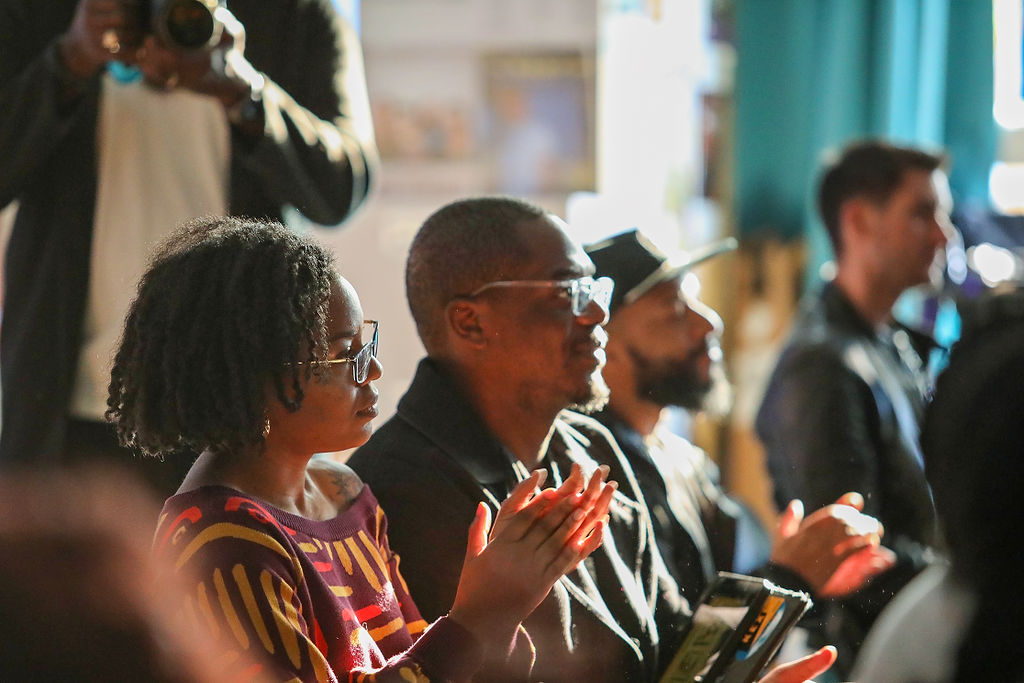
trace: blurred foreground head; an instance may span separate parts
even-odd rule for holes
[[[150,534],[158,509],[136,481],[116,470],[68,470],[60,472],[0,476],[0,633],[0,668],[6,681],[118,681],[191,682],[214,681],[211,655],[196,635],[179,621],[178,609],[182,595],[177,585],[160,578],[149,557]]]
[[[978,609],[961,649],[957,681],[1022,680],[1024,663],[1020,656],[1019,634],[1024,627],[1024,588],[1019,580],[1024,570],[1024,528],[1020,523],[1020,502],[1024,495],[1024,459],[1021,446],[1021,430],[1024,423],[1024,291],[1019,290],[983,298],[964,314],[964,333],[952,352],[949,365],[940,377],[922,429],[922,449],[926,462],[926,471],[945,532],[956,576],[975,593]]]
[[[939,376],[935,396],[927,413],[922,432],[922,448],[937,507],[941,513],[950,549],[958,568],[974,580],[1002,572],[1006,562],[1021,560],[1024,535],[1019,525],[1000,525],[999,520],[1012,516],[1019,519],[1019,501],[1024,494],[1024,459],[1021,452],[1021,429],[1024,424],[1024,290],[984,297],[964,314],[964,329],[960,341],[955,345],[947,369]]]

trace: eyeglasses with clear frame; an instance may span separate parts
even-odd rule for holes
[[[539,287],[548,288],[560,288],[564,290],[565,296],[569,299],[573,315],[579,317],[584,315],[591,303],[597,303],[605,313],[605,321],[607,321],[614,284],[612,278],[606,276],[597,278],[584,277],[568,280],[518,280],[496,281],[485,284],[468,295],[470,297],[475,297],[487,290],[493,288]]]
[[[296,361],[295,365],[308,365],[315,368],[320,367],[332,367],[351,362],[353,379],[358,385],[367,382],[372,361],[377,357],[378,343],[379,338],[378,321],[374,320],[363,320],[362,325],[360,339],[370,338],[369,342],[364,344],[356,353],[342,358],[308,361]]]

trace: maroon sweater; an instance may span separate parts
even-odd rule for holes
[[[399,558],[388,547],[385,515],[367,486],[349,508],[331,520],[315,521],[281,511],[228,487],[208,486],[171,497],[164,505],[154,543],[154,553],[176,572],[183,573],[191,587],[184,606],[191,617],[210,632],[230,666],[232,678],[290,681],[364,680],[364,674],[375,673],[377,681],[469,680],[481,662],[480,646],[469,632],[445,617],[428,626],[421,617],[398,570]]]

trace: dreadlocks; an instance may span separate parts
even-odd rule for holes
[[[140,283],[113,366],[106,417],[115,424],[121,443],[156,457],[185,448],[198,452],[205,449],[226,450],[262,443],[268,382],[287,409],[297,411],[303,399],[301,367],[309,377],[311,365],[297,365],[295,361],[327,358],[326,321],[333,269],[331,255],[311,240],[296,235],[278,223],[226,217],[206,217],[184,224],[159,250]]]

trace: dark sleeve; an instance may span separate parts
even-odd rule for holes
[[[768,464],[775,486],[777,504],[782,508],[793,498],[800,498],[809,512],[834,502],[846,492],[857,491],[865,497],[865,513],[878,516],[878,504],[879,422],[878,411],[869,387],[861,378],[847,368],[837,352],[826,346],[816,346],[784,354],[773,376],[757,417],[756,429],[766,449]]]
[[[95,96],[96,80],[78,81],[64,69],[58,57],[57,38],[63,18],[48,16],[61,11],[21,2],[5,2],[0,9],[0,43],[3,55],[0,59],[0,208],[16,198],[28,181],[59,149],[85,111],[87,99]]]
[[[738,571],[737,562],[742,561],[747,568],[761,564],[770,556],[771,541],[761,524],[746,505],[730,497],[722,487],[718,465],[702,450],[689,443],[685,453],[692,461],[692,478],[697,489],[702,522],[707,534],[716,569],[730,571]]]
[[[312,221],[324,225],[338,225],[366,199],[378,163],[359,39],[354,30],[341,18],[328,0],[318,0],[295,4],[300,15],[289,27],[276,26],[256,13],[246,16],[247,42],[254,47],[251,62],[258,69],[276,62],[279,68],[262,72],[265,82],[263,101],[265,116],[263,136],[254,143],[237,130],[233,147],[237,163],[261,180],[270,199],[278,205],[292,205]]]
[[[396,572],[400,571],[403,586],[412,597],[424,619],[433,620],[447,614],[453,605],[467,548],[468,531],[474,517],[477,503],[485,497],[474,482],[443,459],[427,451],[421,453],[427,466],[407,460],[393,453],[364,446],[347,462],[371,488],[389,520],[388,540],[395,557]],[[529,635],[521,625],[508,646],[493,659],[488,656],[474,681],[501,681],[526,680],[534,664],[535,652]],[[406,449],[416,447],[408,443]],[[492,507],[492,518],[497,512]]]
[[[691,618],[691,609],[667,567],[658,546],[650,513],[632,467],[610,431],[591,420],[576,427],[583,429],[590,442],[588,452],[598,463],[610,465],[621,493],[636,504],[636,517],[635,522],[640,539],[638,546],[639,558],[623,557],[625,561],[635,564],[638,568],[638,579],[644,590],[653,613],[658,635],[658,670],[659,676],[668,665],[680,645]],[[623,543],[618,546],[624,551],[630,545]]]
[[[401,572],[424,618],[431,620],[447,614],[453,604],[467,547],[467,535],[475,510],[476,503],[447,488],[439,478],[426,471],[389,468],[386,474],[378,477],[360,468],[357,461],[352,466],[370,485],[390,521],[389,539],[392,547],[400,559]],[[381,461],[389,457],[377,455],[374,459]]]
[[[786,567],[770,562],[768,562],[752,572],[752,575],[762,577],[771,581],[780,587],[788,590],[805,592],[813,596],[813,589],[799,573]]]

